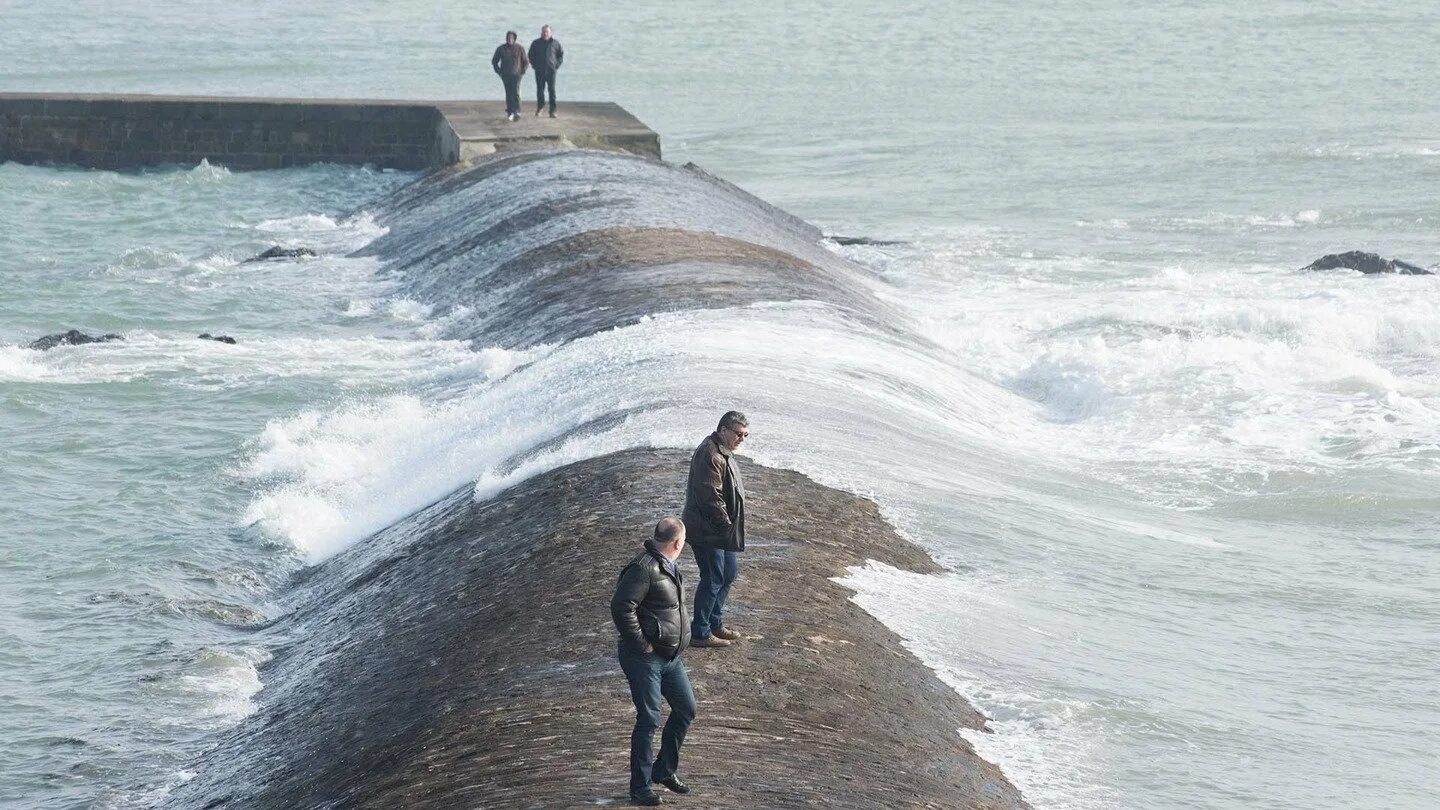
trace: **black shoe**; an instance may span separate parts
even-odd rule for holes
[[[555,111],[554,112],[553,110],[549,112],[549,117],[551,118],[555,118],[557,117]]]
[[[690,793],[691,789],[680,781],[676,776],[673,775],[667,778],[655,780],[657,784],[662,785],[670,791],[680,795],[685,795]]]
[[[630,803],[641,806],[660,806],[663,802],[662,798],[652,790],[648,788],[641,792],[630,792]]]

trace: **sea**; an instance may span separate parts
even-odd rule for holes
[[[509,28],[526,41],[549,23],[565,47],[561,100],[615,100],[660,133],[667,161],[693,162],[835,235],[884,242],[827,247],[867,267],[875,293],[907,318],[907,336],[863,330],[819,306],[791,303],[665,315],[562,345],[494,346],[444,339],[446,317],[362,250],[386,231],[369,210],[417,174],[333,165],[245,174],[213,161],[126,173],[0,164],[0,807],[148,808],[190,777],[193,756],[264,700],[266,647],[255,636],[294,577],[468,480],[489,494],[516,480],[496,460],[613,414],[602,439],[546,455],[550,465],[624,447],[691,447],[727,406],[751,415],[750,461],[793,469],[878,502],[885,517],[949,569],[930,577],[870,564],[839,580],[916,654],[992,719],[993,734],[965,734],[1040,808],[1436,808],[1440,798],[1440,280],[1300,269],[1323,254],[1358,248],[1432,267],[1440,252],[1440,7],[1369,0],[977,2],[477,3],[349,0],[0,3],[0,91],[75,91],[360,98],[501,98],[487,58]],[[32,351],[30,340],[71,328],[124,335],[120,342]],[[248,264],[242,260],[272,245],[313,247],[318,258]],[[725,402],[683,378],[724,369]],[[644,356],[620,387],[596,362]]]

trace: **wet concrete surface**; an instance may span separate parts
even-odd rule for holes
[[[634,450],[577,463],[537,476],[489,500],[475,503],[468,487],[381,532],[315,570],[295,591],[285,616],[264,632],[293,640],[263,669],[259,711],[230,732],[194,768],[198,776],[169,796],[173,807],[354,807],[377,808],[580,807],[626,803],[628,738],[634,714],[618,664],[608,602],[617,574],[663,515],[679,512],[687,455],[676,451]],[[666,800],[675,807],[1024,808],[1018,791],[959,735],[958,728],[983,729],[985,719],[906,650],[896,635],[854,604],[833,578],[871,559],[921,573],[939,570],[926,553],[896,535],[867,500],[818,485],[796,473],[746,464],[750,534],[727,618],[746,638],[734,647],[685,652],[699,702],[698,716],[683,752],[681,775],[695,792]],[[696,580],[692,556],[681,557],[689,590]]]

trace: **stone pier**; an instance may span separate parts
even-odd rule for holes
[[[314,163],[369,164],[384,168],[419,170],[443,167],[499,151],[567,146],[609,149],[660,158],[659,136],[616,104],[604,102],[561,102],[558,119],[528,116],[515,123],[506,120],[502,101],[448,100],[350,100],[128,95],[0,93],[0,160],[32,164],[66,164],[109,169],[129,169],[168,164],[193,164],[203,160],[234,169],[273,169]]]

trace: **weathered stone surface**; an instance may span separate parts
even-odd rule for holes
[[[285,617],[264,631],[288,643],[264,669],[259,711],[230,732],[194,767],[199,775],[168,798],[171,807],[325,807],[376,808],[580,807],[625,802],[627,745],[634,714],[618,664],[608,602],[615,577],[660,517],[678,511],[688,455],[674,451],[632,451],[568,465],[477,504],[466,487],[331,560],[298,587]],[[695,792],[673,803],[687,807],[1008,808],[1025,806],[1017,790],[958,735],[957,728],[983,729],[986,720],[905,649],[898,637],[854,604],[831,578],[871,558],[923,573],[938,570],[926,554],[897,535],[863,499],[820,486],[799,474],[747,464],[751,530],[728,618],[747,638],[726,649],[686,652],[700,709],[683,753],[682,774]],[[681,557],[688,585],[696,581],[693,557]]]
[[[1325,255],[1301,270],[1310,271],[1340,269],[1351,269],[1366,274],[1432,275],[1432,271],[1397,259],[1387,259],[1375,253],[1359,251],[1349,251],[1344,253]]]
[[[94,336],[72,329],[62,333],[58,333],[45,336],[28,344],[28,349],[44,351],[63,345],[80,345],[124,340],[122,335],[112,333]]]
[[[289,248],[276,245],[255,256],[245,260],[241,263],[250,263],[278,259],[302,258],[315,257],[319,254],[312,249],[307,247],[299,247]]]
[[[237,345],[237,340],[231,336],[223,335],[213,335],[209,333],[202,333],[197,337],[200,339],[213,341],[233,345]]]

